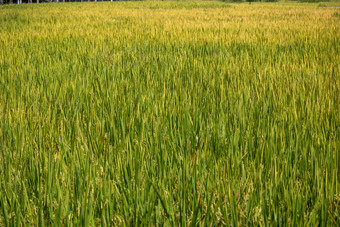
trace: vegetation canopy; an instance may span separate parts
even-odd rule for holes
[[[285,226],[336,226],[340,221],[340,151],[340,64],[340,12],[335,3],[312,4],[292,3],[245,3],[237,4],[213,1],[167,2],[110,2],[0,5],[0,226],[28,225],[33,226],[161,225],[170,226],[182,225]]]

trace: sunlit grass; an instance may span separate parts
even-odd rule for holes
[[[340,24],[339,9],[323,7],[313,4],[276,3],[236,4],[200,1],[196,2],[126,2],[5,5],[0,8],[0,225],[22,223],[30,225],[133,225],[243,225],[335,225],[339,223],[340,209],[339,168],[340,126]]]

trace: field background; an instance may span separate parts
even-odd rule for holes
[[[340,9],[328,7],[336,4],[267,3],[237,4],[211,1],[181,2],[157,2],[123,2],[7,5],[0,7],[0,226],[19,224],[38,225],[96,226],[101,225],[228,225],[241,226],[248,225],[336,226],[340,219],[340,105]]]

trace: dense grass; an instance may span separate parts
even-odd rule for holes
[[[320,7],[316,4],[228,4],[220,2],[116,2],[112,3],[79,3],[0,6],[0,226],[19,224],[38,225],[162,225],[248,225],[326,225],[335,226],[340,221],[340,137],[340,25],[339,8]]]

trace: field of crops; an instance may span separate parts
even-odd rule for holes
[[[197,2],[125,2],[10,5],[0,7],[0,226],[27,224],[31,226],[42,225],[84,226],[111,225],[228,225],[240,226],[249,225],[336,226],[340,219],[340,9],[311,4],[283,3],[236,4],[210,1]]]

